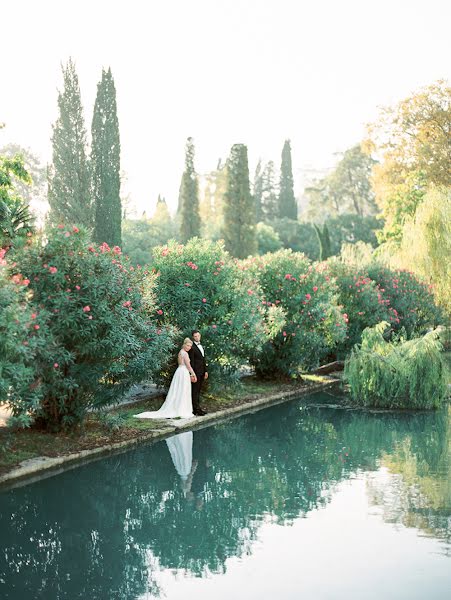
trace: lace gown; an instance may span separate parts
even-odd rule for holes
[[[192,370],[188,354],[185,350],[181,350],[178,355],[178,367],[172,379],[167,396],[161,408],[157,411],[147,411],[133,416],[140,418],[158,419],[173,418],[188,418],[193,417],[192,401],[191,396],[191,386],[190,373]]]

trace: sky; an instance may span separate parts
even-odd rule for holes
[[[20,4],[3,1],[0,15],[2,44],[1,65],[0,121],[7,125],[0,133],[0,147],[12,141],[30,149],[45,162],[51,161],[51,126],[57,117],[57,90],[62,88],[61,64],[72,57],[76,64],[89,132],[97,85],[103,68],[111,67],[116,84],[121,140],[121,161],[126,177],[122,188],[138,211],[152,213],[158,193],[165,197],[171,210],[176,208],[186,137],[193,136],[196,148],[196,169],[203,174],[215,168],[219,158],[226,159],[234,142],[248,145],[251,179],[259,157],[279,165],[284,139],[291,139],[296,192],[300,195],[306,174],[332,167],[338,155],[364,137],[365,124],[377,118],[378,107],[393,104],[438,79],[451,79],[451,1],[442,0],[162,0],[107,0],[22,0]]]

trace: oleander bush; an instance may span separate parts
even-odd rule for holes
[[[268,338],[261,349],[255,348],[251,355],[251,364],[255,367],[257,374],[263,377],[289,377],[298,374],[299,368],[306,370],[317,365],[341,343],[345,340],[347,325],[347,317],[341,310],[338,304],[337,286],[334,279],[328,274],[326,265],[321,263],[314,264],[303,254],[287,250],[282,251],[243,261],[243,265],[258,281],[262,291],[261,304],[265,310],[265,320]]]
[[[361,345],[354,348],[345,364],[345,378],[349,384],[352,398],[357,403],[366,407],[416,409],[431,409],[440,407],[446,396],[447,384],[442,355],[442,346],[436,331],[429,332],[422,337],[406,341],[402,339],[388,341],[384,335],[391,326],[388,322],[382,322],[363,331]]]
[[[153,316],[155,312],[154,276],[134,267],[122,257],[120,247],[109,248],[107,244],[97,246],[89,243],[85,232],[73,227],[58,226],[49,232],[45,244],[39,241],[18,253],[10,268],[10,275],[28,281],[28,304],[33,313],[27,341],[35,350],[33,365],[34,372],[33,397],[17,392],[9,400],[15,414],[30,423],[35,422],[49,429],[57,430],[71,427],[82,422],[88,409],[111,403],[135,383],[153,377],[166,357],[172,344],[173,331],[157,324]],[[37,333],[45,337],[46,344],[38,346],[34,339]]]
[[[361,336],[364,329],[373,326],[382,321],[388,321],[393,325],[399,324],[400,320],[396,310],[391,307],[389,299],[385,297],[378,284],[369,277],[367,273],[334,257],[328,260],[328,271],[335,279],[338,287],[339,301],[348,320],[348,324],[346,339],[339,346],[339,353],[346,353],[357,343],[361,343]]]
[[[428,329],[433,328],[444,322],[444,315],[442,310],[436,305],[432,286],[423,282],[411,272],[404,270],[392,269],[373,263],[368,266],[368,275],[379,287],[385,299],[389,301],[389,305],[397,314],[399,322],[392,322],[393,329],[398,332],[402,327],[409,339],[424,334]]]
[[[198,329],[202,335],[202,343],[206,349],[211,384],[220,386],[229,383],[237,377],[239,367],[248,361],[250,353],[261,347],[265,337],[261,305],[260,291],[256,280],[225,252],[222,243],[194,238],[183,245],[171,240],[167,245],[155,248],[151,267],[156,280],[155,291],[159,302],[153,311],[160,325],[175,325],[179,331],[180,343],[186,335],[190,337],[193,329]],[[155,381],[165,386],[172,375],[175,364],[175,358],[157,376]]]

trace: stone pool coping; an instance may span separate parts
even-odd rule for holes
[[[168,419],[159,427],[124,441],[108,444],[94,448],[56,457],[41,456],[26,460],[21,463],[15,468],[0,477],[0,491],[28,484],[41,479],[59,474],[65,471],[113,454],[124,452],[137,445],[159,441],[181,431],[200,429],[250,413],[331,387],[340,382],[338,378],[328,377],[326,381],[310,384],[304,389],[297,389],[269,395],[234,406],[200,416],[187,419]]]

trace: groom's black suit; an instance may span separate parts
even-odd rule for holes
[[[200,350],[194,341],[192,347],[188,352],[190,360],[191,366],[196,374],[197,380],[195,383],[191,382],[192,388],[192,401],[194,414],[200,410],[199,399],[201,389],[207,369],[206,361]]]

